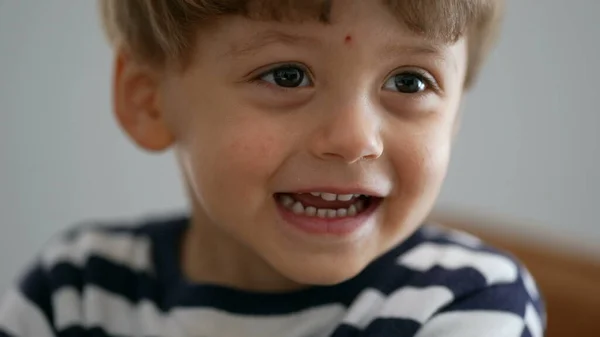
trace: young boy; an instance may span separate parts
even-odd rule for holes
[[[190,216],[149,221],[133,225],[101,225],[75,229],[48,245],[15,290],[8,292],[0,309],[0,337],[72,336],[192,336],[221,337],[396,336],[400,337],[543,336],[545,314],[534,284],[526,270],[510,258],[465,235],[422,224],[433,205],[445,175],[462,95],[472,84],[497,31],[502,4],[500,0],[289,0],[102,0],[102,16],[115,51],[114,110],[121,127],[140,148],[150,151],[175,150],[183,175],[192,209]]]

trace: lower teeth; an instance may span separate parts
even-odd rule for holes
[[[279,199],[281,203],[285,208],[290,209],[294,214],[300,215],[315,216],[321,218],[334,218],[354,216],[365,208],[365,200],[359,200],[347,208],[333,209],[318,209],[312,206],[305,207],[301,202],[295,200],[291,197],[287,195],[282,195]]]

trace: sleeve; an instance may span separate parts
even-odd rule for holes
[[[0,301],[0,337],[47,337],[56,336],[55,332],[52,326],[53,316],[51,301],[51,291],[49,281],[45,271],[40,263],[36,263],[25,273],[18,284],[7,292]]]
[[[485,287],[457,298],[440,310],[429,319],[417,333],[416,337],[477,337],[481,336],[492,337],[543,337],[546,325],[546,315],[544,305],[533,280],[527,270],[522,269],[519,278],[512,283],[497,284],[489,287]]]

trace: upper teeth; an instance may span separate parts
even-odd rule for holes
[[[322,192],[311,192],[310,194],[314,196],[320,197],[325,200],[328,201],[333,201],[337,200],[344,201],[348,201],[352,199],[353,197],[357,197],[361,195],[359,194],[337,194]]]

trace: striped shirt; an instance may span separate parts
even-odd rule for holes
[[[183,218],[159,220],[132,225],[90,226],[77,228],[52,241],[22,277],[17,286],[6,294],[0,304],[0,337],[96,336],[197,337],[322,337],[388,336],[409,337],[542,337],[545,327],[545,311],[535,284],[527,270],[512,258],[485,245],[477,239],[466,234],[427,224],[406,240],[373,262],[357,276],[343,283],[331,286],[319,286],[282,294],[248,292],[216,285],[194,284],[183,277],[179,266],[178,251],[180,238],[189,221]]]

